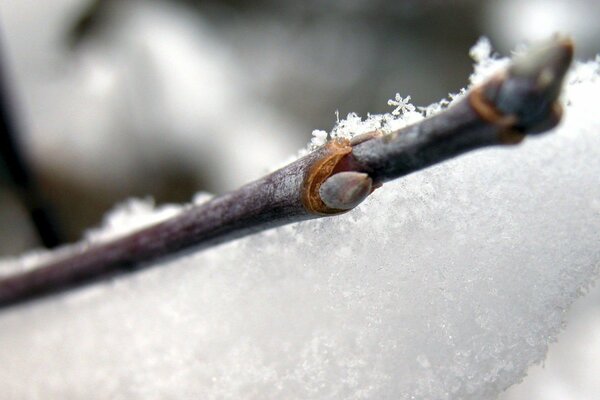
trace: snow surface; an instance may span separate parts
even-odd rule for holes
[[[597,400],[600,396],[600,328],[600,285],[595,285],[590,292],[576,301],[566,315],[566,329],[559,334],[557,343],[551,345],[545,360],[541,365],[535,365],[528,369],[527,376],[522,383],[513,386],[499,396],[498,400],[521,400],[532,399],[555,400]]]
[[[556,131],[513,148],[486,149],[386,184],[356,209],[342,216],[290,225],[210,249],[163,261],[156,268],[0,313],[0,398],[226,399],[492,399],[509,386],[520,381],[529,365],[540,361],[562,327],[564,311],[592,284],[600,269],[598,234],[600,227],[600,118],[596,110],[600,100],[599,60],[575,65],[563,99],[566,105],[565,121]],[[376,125],[397,126],[445,107],[449,100],[425,109],[407,110],[402,115],[373,116],[365,121],[354,115],[339,123],[330,136],[360,133]],[[175,211],[171,206],[151,214],[151,206],[136,201],[107,219],[107,231],[90,234],[88,241],[105,240],[109,230],[122,235],[123,227],[161,218]],[[475,80],[506,60],[494,61],[480,48],[472,52],[491,68],[476,68]],[[5,271],[33,264],[42,255],[34,254],[0,264]]]

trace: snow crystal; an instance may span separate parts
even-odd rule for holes
[[[355,113],[349,113],[345,119],[340,120],[338,111],[336,111],[336,124],[329,134],[323,130],[314,130],[312,134],[313,136],[307,148],[300,151],[295,158],[303,156],[309,152],[326,143],[327,139],[339,138],[350,139],[355,136],[366,133],[377,131],[384,133],[389,133],[421,120],[426,116],[433,115],[434,106],[426,108],[418,108],[410,103],[411,97],[409,96],[403,97],[396,93],[395,98],[388,101],[388,105],[395,107],[391,113],[369,115],[364,119]],[[437,104],[436,111],[441,111],[440,103],[444,107],[450,102],[444,101]]]
[[[411,95],[403,97],[397,92],[393,99],[388,99],[388,105],[395,108],[390,113],[369,115],[364,119],[354,113],[349,113],[345,119],[340,120],[339,114],[336,110],[336,124],[329,134],[322,130],[313,130],[313,137],[306,149],[302,149],[295,158],[303,156],[325,143],[330,138],[345,138],[349,139],[357,135],[379,130],[383,133],[388,133],[418,122],[424,118],[429,117],[445,109],[450,105],[461,99],[467,92],[467,88],[463,88],[456,93],[450,93],[447,99],[443,99],[426,107],[417,107],[410,102]],[[511,61],[507,58],[500,58],[494,55],[490,41],[486,38],[482,38],[470,49],[470,55],[475,62],[474,71],[469,80],[471,85],[479,84],[507,65]]]
[[[578,64],[567,80],[565,120],[554,133],[526,140],[521,146],[482,150],[384,185],[356,209],[344,215],[286,226],[204,251],[166,260],[154,268],[67,294],[0,312],[0,358],[6,368],[0,368],[0,398],[163,399],[167,398],[254,399],[492,399],[510,385],[521,380],[528,366],[543,359],[548,345],[560,332],[564,312],[598,274],[600,266],[599,233],[600,119],[596,111],[600,96],[597,61],[590,64]],[[364,119],[353,115],[337,124],[330,137],[389,124],[395,117],[380,116]],[[138,219],[147,221],[146,206],[133,205]],[[6,260],[2,268],[21,263],[17,260]],[[112,217],[108,217],[106,229],[112,229]],[[491,67],[506,60],[492,60]]]
[[[402,98],[399,93],[396,93],[395,98],[388,100],[388,105],[396,107],[392,112],[392,115],[398,116],[407,112],[415,112],[415,106],[410,103],[411,97],[409,96]]]
[[[481,37],[478,41],[470,50],[469,53],[473,60],[479,63],[483,62],[487,62],[491,57],[492,53],[492,48],[490,40],[485,37]]]
[[[320,130],[314,130],[312,133],[313,137],[311,140],[311,146],[316,147],[318,147],[324,145],[327,141],[328,134],[326,131]]]
[[[511,61],[507,58],[498,58],[493,54],[491,44],[488,38],[483,37],[471,48],[470,55],[475,62],[474,71],[470,78],[471,85],[475,85],[482,82],[498,71],[505,67]]]

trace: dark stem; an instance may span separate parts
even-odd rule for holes
[[[41,242],[46,248],[53,248],[63,243],[56,221],[50,210],[48,203],[44,200],[28,167],[25,159],[19,150],[18,141],[18,127],[14,117],[15,113],[11,106],[11,97],[7,78],[8,74],[6,67],[7,62],[3,58],[3,54],[0,47],[0,161],[8,173],[9,179],[20,202],[26,210]]]
[[[462,100],[445,111],[421,122],[387,135],[375,133],[351,141],[333,140],[306,156],[267,176],[226,195],[215,198],[203,204],[189,207],[170,219],[107,243],[84,248],[29,271],[0,279],[0,307],[5,307],[103,278],[150,266],[149,261],[175,254],[185,249],[200,249],[284,224],[346,212],[358,204],[376,187],[389,180],[414,172],[471,150],[487,146],[518,143],[527,135],[549,129],[559,123],[560,109],[556,101],[561,84],[572,57],[572,44],[568,39],[558,39],[515,62],[506,71],[473,90]]]

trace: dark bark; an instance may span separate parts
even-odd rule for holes
[[[63,243],[62,236],[55,218],[47,202],[43,197],[23,155],[18,144],[19,130],[15,115],[15,105],[9,89],[7,65],[0,43],[0,168],[5,167],[11,185],[19,201],[28,214],[34,228],[41,243],[48,248],[53,248]]]
[[[572,57],[572,43],[562,38],[514,62],[510,68],[473,90],[463,99],[445,111],[414,125],[386,135],[375,133],[351,141],[333,140],[306,156],[267,176],[230,193],[213,199],[204,204],[189,207],[170,219],[108,243],[95,245],[50,262],[35,269],[0,280],[0,308],[70,288],[102,278],[149,266],[151,260],[175,254],[187,248],[200,249],[284,224],[345,212],[355,206],[375,188],[387,181],[419,170],[469,151],[486,146],[519,143],[525,135],[549,129],[558,123],[560,112],[556,100],[565,74]]]

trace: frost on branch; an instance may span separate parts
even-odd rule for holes
[[[11,368],[0,368],[0,398],[113,398],[117,399],[188,398],[219,399],[492,399],[506,387],[521,380],[528,366],[543,359],[548,345],[560,330],[564,310],[589,286],[599,271],[598,233],[600,229],[600,156],[600,121],[596,109],[600,101],[599,61],[577,64],[568,79],[565,95],[565,121],[556,131],[509,149],[486,149],[386,184],[356,209],[344,215],[287,226],[201,252],[192,253],[162,262],[160,267],[33,304],[9,309],[0,314],[0,359]],[[398,116],[387,114],[362,119],[354,114],[339,122],[328,137],[346,137],[378,128],[393,129],[408,123],[406,112]],[[417,119],[443,108],[449,102],[407,112]],[[477,65],[475,79],[506,61],[488,57],[485,72]],[[32,263],[36,254],[19,260],[5,261],[1,268],[13,268]],[[132,203],[141,224],[149,219],[147,205]],[[114,230],[119,219],[108,219]]]

